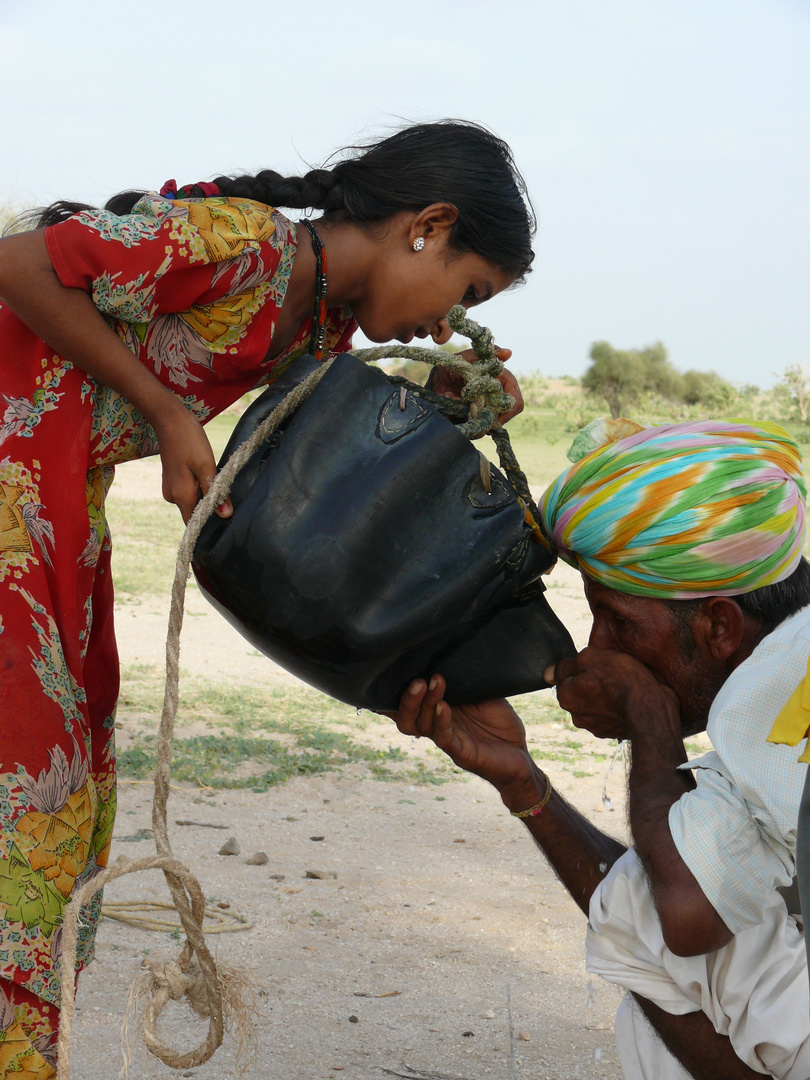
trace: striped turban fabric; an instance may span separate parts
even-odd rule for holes
[[[648,428],[598,447],[565,471],[546,491],[539,506],[544,528],[557,544],[560,556],[606,587],[643,596],[676,599],[745,593],[788,577],[800,562],[804,540],[806,489],[798,446],[783,428],[775,424],[737,420],[696,422]]]

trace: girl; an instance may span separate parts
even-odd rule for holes
[[[24,1069],[30,1077],[53,1077],[59,1002],[60,923],[71,892],[107,863],[115,807],[114,714],[118,685],[109,538],[103,504],[117,463],[157,452],[162,457],[164,498],[177,504],[185,521],[215,476],[215,459],[202,425],[249,390],[266,383],[304,350],[323,358],[348,349],[357,326],[373,341],[450,338],[445,314],[457,302],[471,308],[519,281],[531,269],[533,222],[523,183],[506,144],[475,124],[445,121],[409,127],[365,149],[354,148],[333,166],[290,179],[268,171],[178,190],[172,181],[158,194],[128,192],[111,199],[104,210],[58,202],[37,215],[34,229],[0,240],[0,381],[5,408],[0,414],[0,657],[3,693],[0,715],[0,1008],[0,1075]],[[101,898],[97,896],[84,920],[78,970],[90,960]],[[293,224],[274,207],[320,208],[322,218]],[[439,371],[433,388],[451,390]],[[514,380],[504,375],[506,387],[517,397]]]

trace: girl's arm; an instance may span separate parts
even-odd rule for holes
[[[36,334],[59,354],[99,382],[112,388],[133,404],[153,427],[158,439],[163,468],[163,495],[166,500],[177,504],[185,522],[189,518],[200,495],[206,492],[216,473],[215,459],[204,429],[178,398],[159,381],[126,347],[96,309],[89,294],[79,289],[67,288],[61,284],[49,257],[43,232],[39,230],[10,236],[0,240],[0,299]]]

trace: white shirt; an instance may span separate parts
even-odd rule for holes
[[[697,788],[685,794],[670,808],[669,825],[677,849],[710,902],[733,934],[760,922],[775,887],[789,885],[795,874],[796,829],[807,766],[797,761],[797,749],[765,742],[775,719],[805,675],[810,644],[810,608],[805,608],[779,625],[729,677],[712,704],[706,729],[714,750],[680,767],[694,769]]]

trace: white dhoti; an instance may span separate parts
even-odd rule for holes
[[[760,924],[739,932],[727,946],[715,952],[692,957],[678,957],[667,949],[646,876],[635,851],[631,849],[614,865],[591,899],[586,946],[588,971],[648,999],[670,1014],[680,1015],[703,1010],[718,1033],[728,1036],[736,1055],[753,1070],[771,1074],[781,1080],[808,1080],[810,1076],[810,991],[803,934],[776,891]],[[626,998],[617,1017],[617,1048],[627,1080],[680,1080],[689,1076],[674,1060],[635,1007]]]

